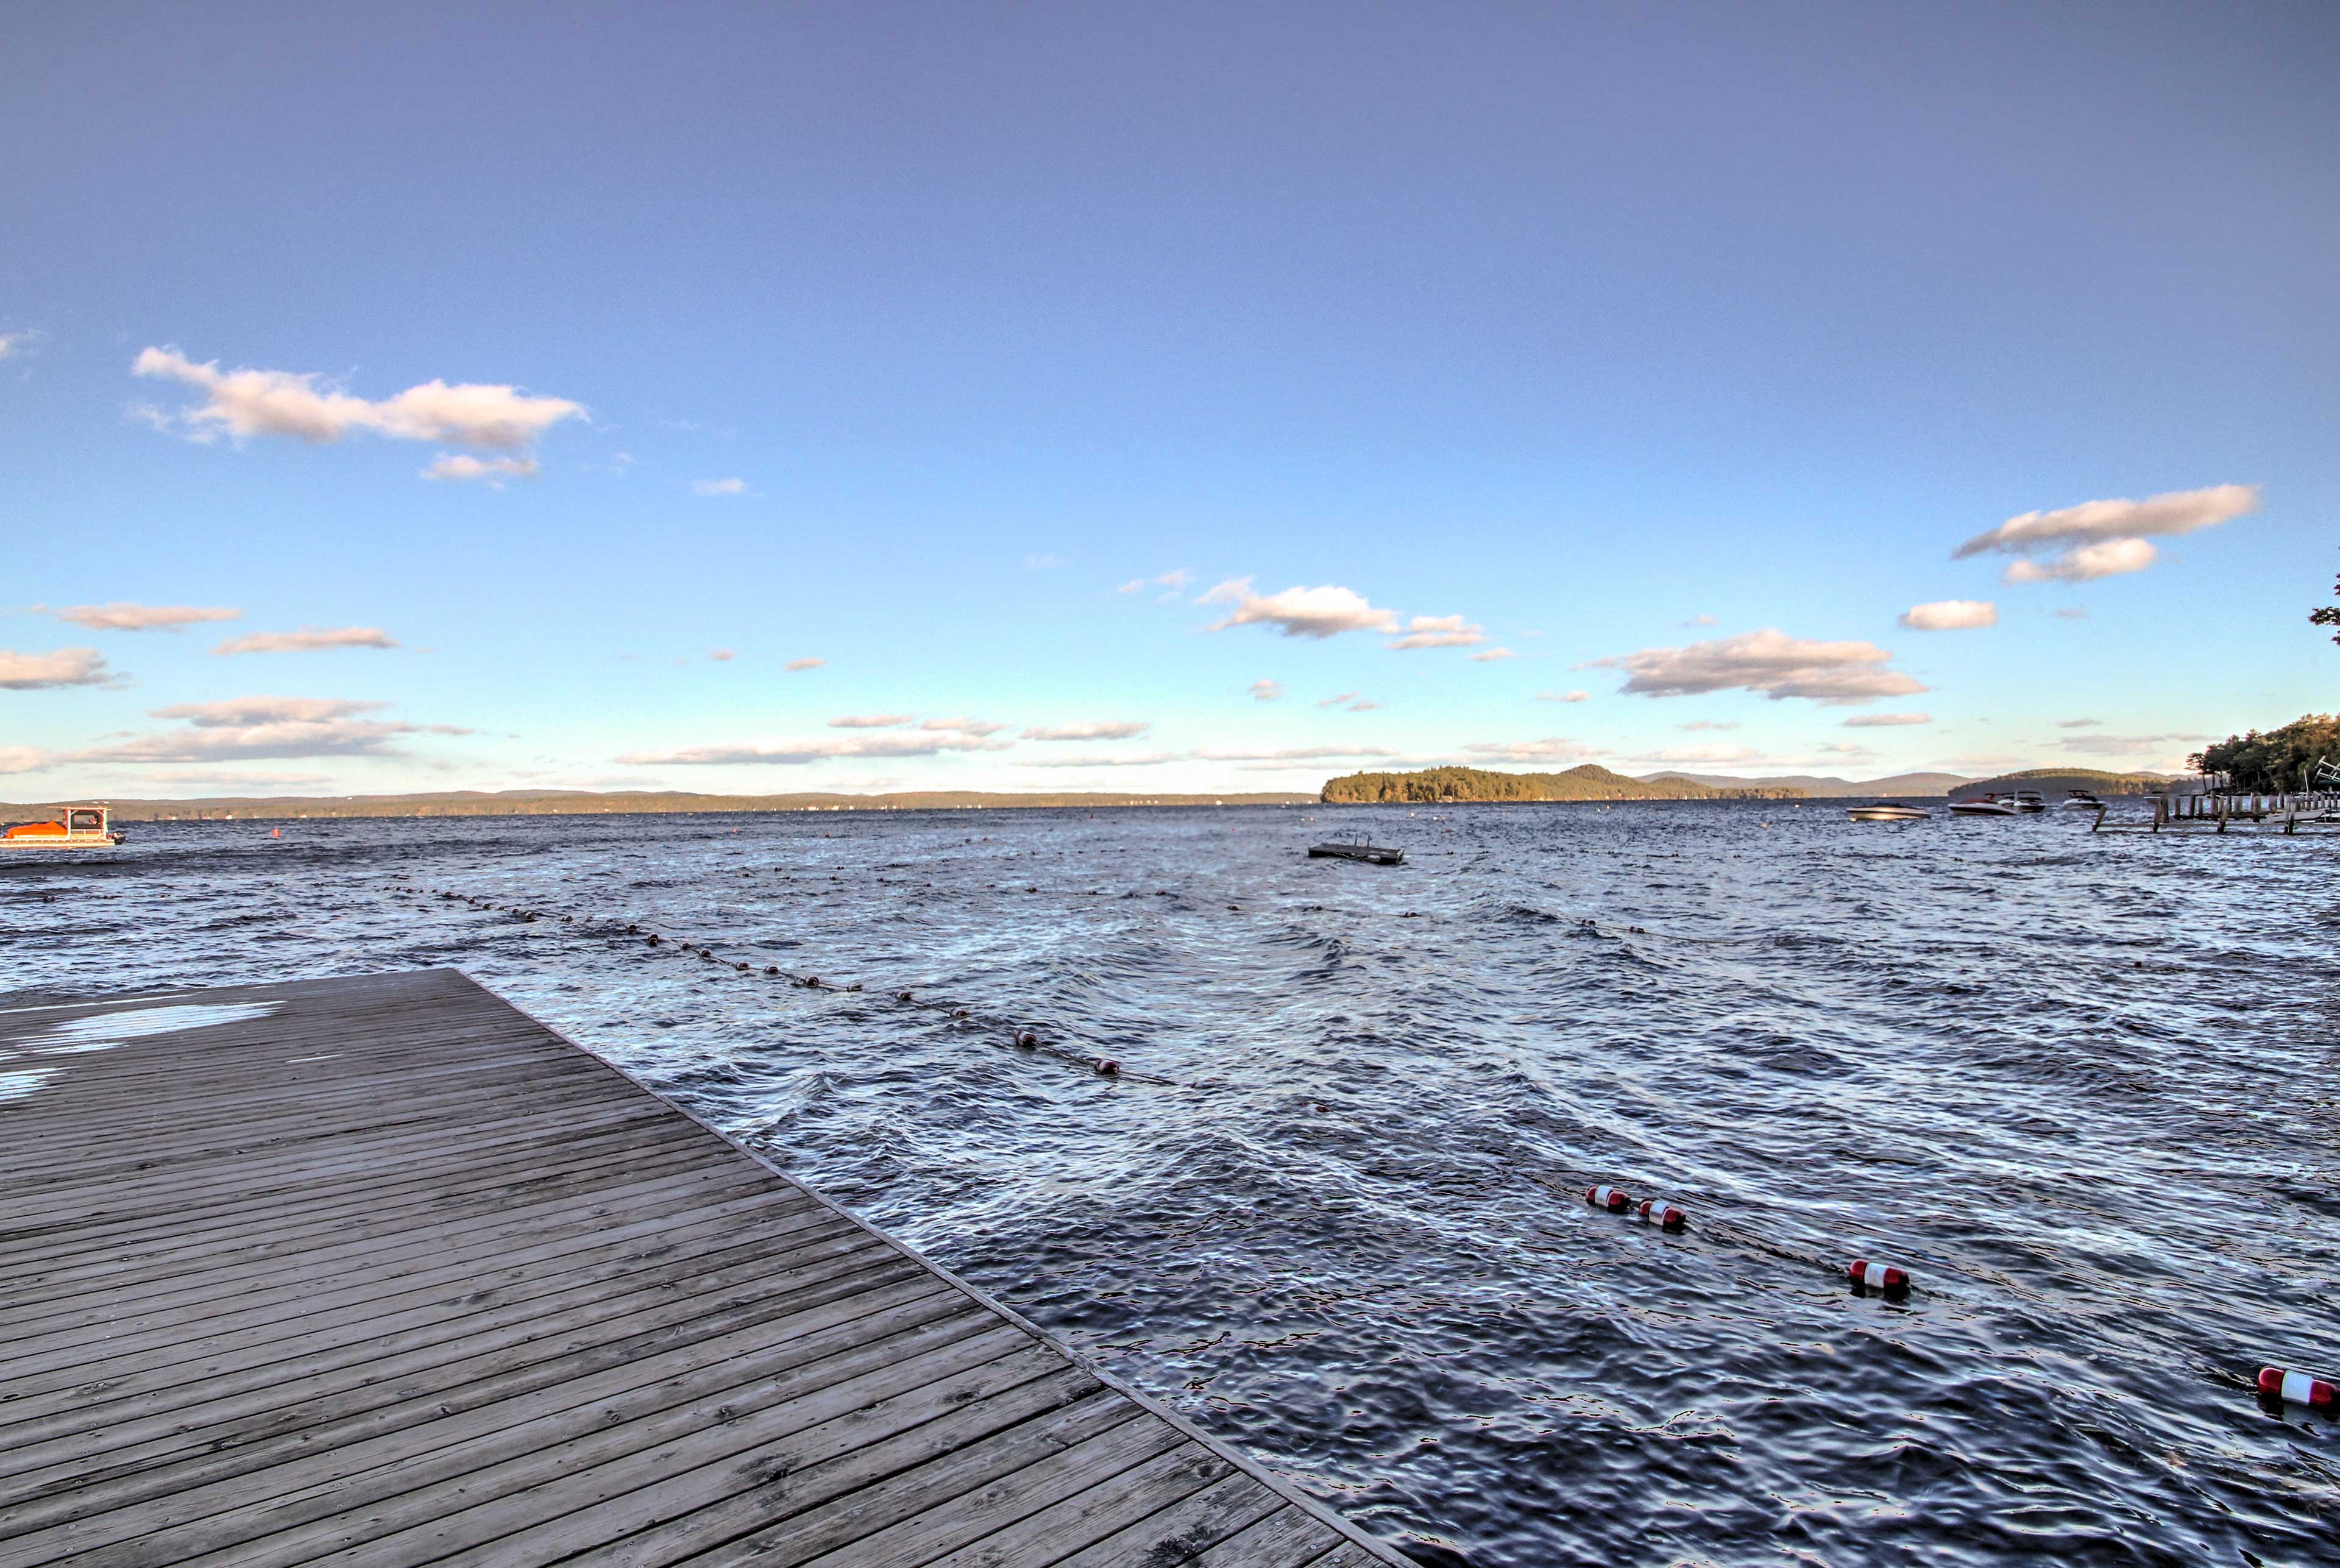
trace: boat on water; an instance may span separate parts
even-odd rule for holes
[[[1991,793],[1949,802],[1948,810],[1953,817],[1980,818],[2012,817],[2018,815],[2019,809],[2013,795]]]
[[[1312,858],[1334,858],[1386,866],[1398,865],[1403,863],[1405,852],[1402,848],[1373,845],[1361,837],[1355,839],[1328,840],[1311,846],[1307,854]]]
[[[127,835],[110,825],[110,809],[103,804],[61,807],[56,819],[15,825],[0,831],[0,851],[106,849],[123,844]]]
[[[2067,798],[2060,803],[2062,809],[2100,811],[2105,809],[2105,804],[2093,791],[2084,789],[2071,789],[2067,790]]]
[[[2017,790],[2013,796],[2016,810],[2022,814],[2043,813],[2047,808],[2039,790]]]
[[[1923,809],[1892,801],[1879,800],[1869,804],[1849,807],[1846,813],[1851,821],[1897,821],[1924,819],[1930,818],[1930,812]]]

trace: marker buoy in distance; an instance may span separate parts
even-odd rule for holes
[[[1589,1205],[1614,1213],[1625,1213],[1631,1205],[1630,1196],[1621,1190],[1611,1186],[1603,1186],[1586,1189],[1586,1200]]]
[[[1644,1221],[1669,1230],[1680,1229],[1685,1225],[1688,1217],[1686,1212],[1678,1206],[1660,1200],[1646,1200],[1639,1205],[1638,1213]]]
[[[818,988],[822,985],[818,976],[807,976],[802,982],[803,986],[808,988]]]
[[[1026,1030],[1017,1032],[1015,1037],[1015,1043],[1018,1047],[1026,1049],[1036,1049],[1041,1042],[1036,1032]]]
[[[1118,1076],[1120,1069],[1116,1060],[1102,1057],[1095,1060],[1093,1066],[1096,1072],[1101,1076],[1113,1077]]]
[[[650,934],[647,938],[647,946],[655,947],[660,945],[660,938],[655,934]]]
[[[766,974],[768,976],[778,976],[779,972],[776,965],[767,966]]]
[[[909,1003],[914,1000],[913,992],[907,990],[903,990],[895,993],[895,999],[899,1002]]]
[[[1849,1266],[1849,1275],[1854,1285],[1889,1293],[1903,1293],[1911,1287],[1911,1280],[1907,1272],[1898,1267],[1856,1258]]]
[[[2258,1373],[2256,1382],[2259,1392],[2264,1394],[2330,1411],[2340,1405],[2340,1390],[2331,1382],[2300,1372],[2266,1366]]]

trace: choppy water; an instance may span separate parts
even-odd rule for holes
[[[1233,809],[323,822],[141,825],[118,859],[0,867],[0,926],[17,1003],[130,989],[453,964],[683,1100],[1428,1561],[1474,1565],[2340,1562],[2340,1425],[2254,1396],[2263,1362],[2340,1374],[2334,1027],[2340,839],[2096,836],[2061,819],[1849,827],[1835,808],[1767,803],[1347,810]],[[1593,1181],[1683,1204],[1691,1227],[1672,1236],[1585,1206]],[[1329,824],[1412,848],[1391,871],[1302,858]],[[1113,1080],[1010,1043],[1018,1028],[1202,1088]],[[1905,1302],[1853,1294],[1842,1270],[1857,1255],[1905,1265],[1920,1285]],[[403,884],[547,912],[536,921],[391,890]],[[762,975],[764,965],[868,985],[860,996],[804,989]],[[890,1001],[902,987],[967,1006],[967,1022]],[[757,966],[751,976],[681,954],[676,938]]]

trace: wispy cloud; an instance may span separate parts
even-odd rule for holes
[[[435,442],[488,451],[524,452],[560,421],[586,416],[584,406],[568,399],[527,394],[507,384],[423,382],[383,400],[368,400],[331,387],[317,374],[244,368],[223,372],[216,362],[194,362],[174,349],[149,347],[138,355],[132,367],[134,376],[179,382],[203,392],[204,402],[175,413],[158,413],[156,422],[201,440],[278,434],[314,443],[334,442],[352,431],[369,431],[396,439]]]
[[[1175,600],[1192,580],[1191,574],[1185,570],[1173,570],[1151,578],[1136,578],[1120,585],[1115,591],[1125,594],[1135,594],[1149,588],[1157,589],[1156,602],[1167,603]]]
[[[185,721],[183,729],[149,734],[74,755],[75,761],[135,763],[207,762],[231,759],[276,759],[333,756],[395,756],[401,739],[421,734],[465,736],[470,730],[449,725],[421,725],[371,718],[389,705],[377,701],[261,696],[219,701],[172,705],[152,710],[151,718]]]
[[[702,746],[665,752],[637,752],[621,755],[613,760],[630,766],[709,766],[746,764],[780,766],[804,766],[838,759],[926,757],[944,753],[1008,749],[1012,743],[967,734],[920,731],[874,732],[838,739],[794,739],[759,743]]]
[[[1151,728],[1151,721],[1098,721],[1048,727],[1030,727],[1022,731],[1021,739],[1056,742],[1134,739],[1145,735]]]
[[[978,737],[987,737],[1003,731],[1007,726],[964,716],[927,719],[919,727],[925,730],[956,732]]]
[[[332,782],[331,775],[310,772],[262,772],[198,769],[176,769],[144,773],[144,778],[146,782],[181,786],[193,785],[239,789],[315,786]]]
[[[1771,628],[1674,649],[1654,649],[1593,661],[1594,666],[1623,669],[1628,676],[1622,692],[1658,698],[1738,689],[1759,692],[1775,700],[1800,697],[1829,705],[1863,703],[1878,698],[1921,693],[1929,689],[1908,674],[1882,668],[1893,655],[1866,641],[1821,641],[1794,638]]]
[[[1734,730],[1740,727],[1740,721],[1700,719],[1680,724],[1677,728],[1686,732],[1720,731]]]
[[[2142,571],[2157,558],[2147,538],[2181,535],[2229,521],[2256,511],[2262,501],[2260,486],[2228,483],[2189,491],[2165,492],[2144,499],[2097,500],[2065,508],[2020,514],[1958,546],[1954,560],[1987,552],[2034,557],[2011,563],[2005,575],[2007,582],[2078,581]]]
[[[693,494],[703,497],[734,497],[745,494],[748,487],[744,479],[736,477],[719,479],[705,479],[693,481],[690,487]]]
[[[1484,640],[1483,628],[1459,615],[1432,617],[1416,615],[1407,623],[1406,635],[1385,645],[1393,650],[1403,650],[1475,646]]]
[[[1560,737],[1547,737],[1535,739],[1509,742],[1482,742],[1467,744],[1463,749],[1472,756],[1484,759],[1574,764],[1584,762],[1604,754],[1601,749],[1570,739]]]
[[[1921,630],[1937,630],[1985,628],[1997,624],[1998,615],[1995,606],[1988,601],[1951,600],[1915,605],[1899,616],[1899,623],[1905,628]]]
[[[1919,726],[1933,722],[1931,715],[1917,712],[1900,712],[1854,716],[1844,720],[1844,727],[1856,729]]]
[[[1685,628],[1702,628],[1719,624],[1719,619],[1711,614],[1700,613],[1678,624]]]
[[[2158,749],[2175,744],[2196,746],[2203,744],[2208,737],[2179,733],[2134,736],[2092,734],[2072,736],[2061,743],[2063,749],[2094,755],[2121,755]]]
[[[504,481],[513,479],[533,479],[539,476],[540,466],[534,458],[498,457],[484,460],[469,454],[441,453],[419,476],[426,480],[440,481],[485,481],[491,488],[501,488]]]
[[[227,621],[242,618],[242,610],[229,607],[147,606],[121,600],[101,605],[79,605],[51,610],[36,605],[35,610],[88,630],[131,631],[160,630],[176,632],[192,624]]]
[[[379,628],[359,627],[329,629],[305,627],[291,632],[253,633],[223,641],[212,649],[214,655],[312,651],[344,648],[392,650],[403,646]]]
[[[1281,700],[1284,694],[1282,685],[1278,681],[1262,678],[1252,684],[1250,693],[1256,701],[1273,701]]]
[[[1591,695],[1588,691],[1578,690],[1561,693],[1548,692],[1538,692],[1533,700],[1560,703],[1580,703],[1589,700]]]
[[[1025,759],[1020,765],[1025,767],[1059,769],[1086,769],[1135,767],[1153,767],[1188,759],[1187,754],[1175,752],[1158,752],[1121,757],[1096,754]]]
[[[2100,727],[2104,721],[2096,718],[2081,718],[2056,721],[2056,727],[2061,729],[2077,729]]]
[[[1288,637],[1328,638],[1345,631],[1396,631],[1398,620],[1394,611],[1372,606],[1366,599],[1344,586],[1294,587],[1270,596],[1254,593],[1250,577],[1223,581],[1198,598],[1197,604],[1225,603],[1234,606],[1226,617],[1207,628],[1214,632],[1248,624],[1273,625]]]
[[[1516,657],[1514,651],[1506,647],[1498,647],[1470,655],[1472,661],[1485,662],[1511,659]]]
[[[897,728],[913,723],[915,716],[904,714],[882,714],[878,715],[850,715],[829,719],[826,723],[832,728],[863,729]]]
[[[1320,709],[1335,707],[1351,702],[1358,699],[1361,694],[1353,690],[1341,693],[1318,700],[1317,705]]]
[[[2088,620],[2088,611],[2084,607],[2058,607],[2053,612],[2057,618],[2070,620]]]
[[[124,684],[124,679],[112,670],[97,650],[86,648],[64,648],[43,653],[24,653],[0,650],[0,690],[28,690],[83,687],[105,687]]]
[[[783,669],[786,672],[801,672],[823,667],[826,661],[819,658],[800,658],[785,662]]]
[[[1053,553],[1026,553],[1022,560],[1025,570],[1035,571],[1056,570],[1067,564],[1065,557]]]
[[[24,773],[40,770],[50,765],[54,759],[53,754],[37,749],[19,746],[0,746],[0,775]]]
[[[729,662],[734,660],[737,655],[735,650],[729,649],[716,649],[709,651],[706,657],[712,662]]]

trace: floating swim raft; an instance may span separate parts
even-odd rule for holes
[[[160,995],[0,1012],[0,1568],[55,1562],[404,1564],[757,1564],[1356,1568],[1404,1561],[1273,1474],[1121,1384],[1030,1324],[451,969]]]
[[[1405,852],[1402,848],[1373,845],[1362,839],[1352,840],[1329,840],[1314,845],[1307,850],[1310,858],[1333,858],[1393,867],[1403,863]]]

